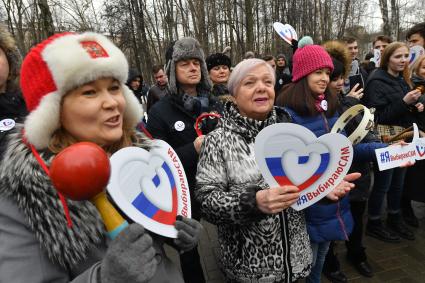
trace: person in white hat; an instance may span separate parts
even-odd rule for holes
[[[180,273],[163,252],[162,241],[144,230],[142,226],[135,223],[128,225],[107,245],[105,228],[94,206],[88,201],[60,201],[45,168],[57,153],[76,142],[87,141],[100,145],[109,155],[126,146],[141,146],[149,150],[149,143],[146,137],[134,130],[142,115],[140,104],[124,83],[127,79],[128,63],[123,53],[106,37],[95,33],[63,33],[52,36],[30,50],[23,62],[21,72],[21,87],[29,113],[24,125],[18,124],[8,141],[0,168],[0,282],[165,282],[183,282]],[[190,249],[197,244],[201,225],[195,220],[184,218],[175,221],[179,236],[175,243],[181,251]]]

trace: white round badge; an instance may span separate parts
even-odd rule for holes
[[[320,104],[322,109],[325,111],[327,111],[328,107],[328,104],[326,100],[322,100]]]
[[[183,131],[185,128],[185,123],[182,121],[177,121],[176,123],[175,121],[174,128],[178,131]]]
[[[8,131],[15,127],[15,121],[12,119],[6,118],[8,119],[4,119],[0,121],[0,131]]]

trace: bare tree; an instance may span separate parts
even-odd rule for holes
[[[246,51],[251,50],[259,54],[283,52],[290,54],[291,48],[274,31],[272,26],[275,21],[292,25],[300,37],[310,34],[316,43],[349,35],[355,36],[364,41],[370,40],[367,30],[369,28],[367,11],[371,4],[365,0],[200,0],[194,1],[182,0],[23,0],[1,0],[0,13],[6,20],[7,26],[16,39],[19,48],[24,54],[33,45],[55,32],[89,30],[106,33],[126,54],[131,65],[142,71],[145,78],[150,78],[150,68],[155,63],[164,62],[164,54],[170,42],[184,36],[192,36],[198,39],[206,54],[221,51],[226,45],[231,47],[231,58],[233,62],[238,62]],[[382,32],[395,38],[400,38],[401,34],[415,22],[422,21],[425,17],[425,9],[417,9],[425,4],[425,0],[379,0],[379,7],[383,21]]]

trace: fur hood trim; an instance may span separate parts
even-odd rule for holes
[[[24,215],[30,228],[34,233],[41,246],[46,252],[51,261],[64,267],[70,269],[87,258],[90,251],[103,242],[104,226],[95,207],[88,201],[77,201],[67,200],[70,214],[73,224],[73,228],[68,228],[59,197],[50,180],[36,160],[31,151],[22,141],[22,125],[18,125],[15,133],[10,133],[7,147],[5,150],[0,168],[0,195],[8,198],[15,202]],[[41,156],[49,167],[53,156],[41,151]]]
[[[346,47],[342,42],[334,40],[330,41],[328,41],[323,44],[323,46],[327,52],[328,52],[331,57],[341,62],[344,66],[344,70],[343,74],[342,74],[344,78],[347,78],[351,69],[351,58],[349,53]]]

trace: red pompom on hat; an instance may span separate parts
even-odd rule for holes
[[[298,48],[295,53],[293,57],[293,74],[292,81],[295,82],[315,71],[319,69],[325,68],[329,68],[332,73],[334,66],[332,60],[330,56],[325,50],[324,48],[318,45],[313,45],[312,38],[307,36],[301,39],[298,44]]]
[[[136,98],[125,84],[128,74],[128,63],[123,52],[107,38],[100,34],[89,32],[83,34],[72,33],[63,33],[54,35],[32,48],[23,61],[21,69],[20,85],[28,109],[30,113],[26,119],[24,126],[26,140],[38,149],[47,148],[52,135],[60,126],[60,110],[62,97],[71,90],[100,78],[112,77],[120,81],[126,103],[124,117],[135,127],[142,117],[143,113],[142,109]]]

